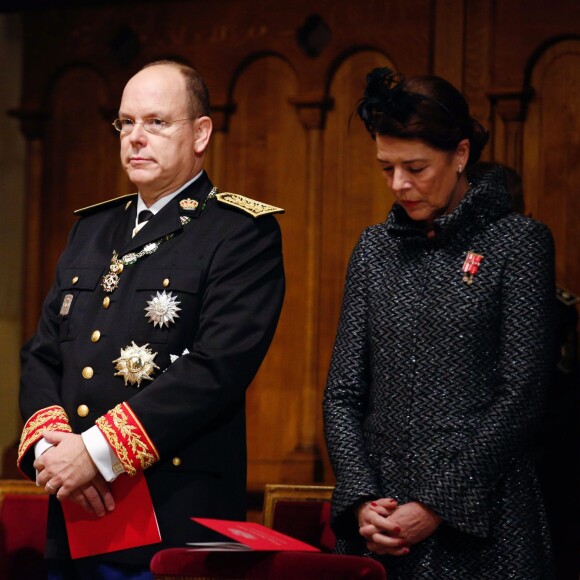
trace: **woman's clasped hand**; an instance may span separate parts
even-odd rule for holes
[[[356,509],[359,526],[359,532],[366,541],[368,550],[379,555],[385,555],[400,556],[408,554],[412,546],[430,536],[438,527],[441,519],[435,512],[419,502],[411,502],[400,505],[392,498],[383,498],[365,502]]]

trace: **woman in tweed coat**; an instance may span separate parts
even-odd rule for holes
[[[541,419],[544,393],[552,361],[553,242],[546,226],[511,211],[511,202],[499,167],[470,184],[463,171],[478,159],[488,135],[471,116],[463,96],[447,82],[437,77],[417,77],[406,80],[388,69],[375,69],[368,75],[365,94],[357,110],[377,144],[377,159],[396,200],[386,222],[365,230],[352,254],[346,281],[343,307],[324,399],[325,429],[328,449],[337,480],[332,506],[332,523],[339,553],[370,554],[383,562],[391,580],[550,579],[549,539],[532,454],[533,435]]]

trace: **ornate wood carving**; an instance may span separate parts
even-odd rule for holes
[[[497,90],[490,92],[489,96],[492,106],[497,129],[494,133],[495,140],[492,144],[494,160],[509,166],[521,174],[522,164],[522,149],[523,129],[527,104],[531,96],[531,91],[521,91],[509,90]],[[501,123],[501,128],[497,127],[497,123]]]
[[[523,82],[526,60],[548,38],[577,31],[578,1],[561,0],[557,12],[549,1],[525,2],[404,0],[356,2],[322,0],[315,8],[320,18],[301,45],[296,35],[312,13],[312,3],[304,0],[280,4],[275,11],[267,0],[219,0],[204,4],[170,1],[140,3],[138,17],[129,3],[33,11],[24,18],[25,54],[21,108],[17,114],[28,143],[28,178],[24,336],[33,332],[42,297],[49,286],[74,208],[134,190],[119,166],[117,137],[110,127],[126,80],[145,63],[158,58],[177,58],[193,64],[207,80],[212,95],[214,129],[207,166],[217,186],[287,208],[280,220],[283,234],[288,290],[280,327],[264,365],[248,394],[249,480],[254,490],[275,482],[334,481],[324,453],[321,401],[340,308],[345,270],[352,249],[364,226],[384,220],[392,201],[375,163],[375,146],[356,117],[351,118],[363,88],[365,74],[374,66],[389,65],[408,76],[436,72],[463,86],[474,116],[493,131],[488,156],[522,169],[530,210],[558,231],[559,277],[577,293],[579,276],[570,244],[579,242],[570,222],[578,212],[575,185],[578,181],[578,63],[574,47],[562,44],[545,52],[535,63],[530,85],[536,92],[526,113]],[[535,17],[521,19],[522,9]]]
[[[444,2],[434,2],[434,32],[433,36],[434,52],[433,73],[446,79],[459,88],[463,86],[464,30],[465,19],[464,14],[464,0],[448,0]]]
[[[523,159],[523,175],[527,209],[538,219],[545,222],[551,229],[556,242],[556,271],[558,283],[576,294],[580,294],[580,264],[578,260],[578,249],[580,245],[580,230],[578,223],[580,212],[580,202],[577,185],[580,181],[580,166],[577,161],[580,157],[580,100],[580,36],[577,40],[566,40],[549,45],[535,63],[530,75],[531,88],[535,93],[529,104],[524,134]]]
[[[490,72],[491,48],[493,40],[492,0],[483,0],[482,1],[465,3],[465,30],[464,47],[463,92],[469,104],[471,113],[487,130],[491,128],[491,119],[490,102],[486,94],[486,89],[490,84]],[[490,146],[483,153],[483,158],[490,158]]]

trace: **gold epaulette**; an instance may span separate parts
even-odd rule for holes
[[[218,202],[232,206],[242,210],[249,214],[255,218],[260,217],[264,215],[278,213],[285,213],[284,209],[257,201],[238,194],[227,192],[219,193],[215,196]]]
[[[127,209],[131,203],[132,199],[137,196],[137,193],[132,193],[115,198],[75,210],[74,213],[76,215],[87,215],[103,209],[117,205],[125,201],[127,202],[125,209]]]

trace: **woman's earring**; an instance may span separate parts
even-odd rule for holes
[[[463,171],[463,169],[462,165],[459,165],[457,169],[457,173],[460,177]]]

